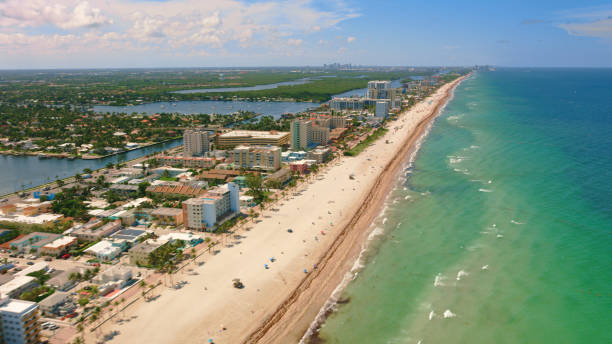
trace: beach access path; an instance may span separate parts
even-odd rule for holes
[[[430,122],[459,81],[444,85],[431,96],[400,115],[397,120],[389,124],[387,134],[356,157],[341,157],[308,182],[304,183],[288,197],[273,208],[265,210],[257,222],[236,233],[241,236],[214,255],[206,256],[204,265],[191,265],[194,273],[179,273],[173,279],[187,281],[181,289],[165,288],[154,301],[137,303],[126,310],[123,318],[131,319],[119,324],[109,320],[97,333],[102,334],[118,331],[111,343],[208,343],[210,338],[216,343],[264,342],[290,343],[299,341],[325,301],[352,265],[367,236],[369,225],[379,210],[401,164],[410,148],[405,146],[409,138],[416,138]],[[238,277],[245,285],[244,289],[233,288],[231,281]],[[88,343],[95,341],[96,333],[87,332]]]

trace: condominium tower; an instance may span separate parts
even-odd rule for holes
[[[291,134],[292,146],[291,144],[293,150],[307,149],[311,142],[312,138],[312,122],[307,120],[294,120],[291,124]]]
[[[185,131],[183,136],[184,144],[184,157],[202,156],[209,151],[209,141],[208,132],[204,130],[200,129],[189,129]]]

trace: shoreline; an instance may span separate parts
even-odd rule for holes
[[[215,343],[268,342],[298,342],[336,286],[350,268],[361,249],[369,227],[387,195],[385,186],[395,185],[397,167],[403,165],[406,157],[396,153],[409,150],[404,143],[417,138],[432,117],[432,108],[437,112],[448,97],[444,93],[459,81],[445,85],[425,100],[415,105],[388,126],[388,132],[356,157],[340,157],[329,164],[315,176],[306,180],[273,205],[264,210],[257,220],[240,227],[213,252],[201,256],[201,260],[176,278],[184,282],[180,290],[169,287],[163,289],[155,300],[150,302],[137,302],[124,312],[128,321],[107,322],[97,333],[120,331],[112,342],[121,343],[163,342],[168,343],[201,343],[212,339]],[[239,278],[245,284],[245,289],[236,289],[231,286],[233,278]],[[97,335],[90,333],[85,336],[93,340]]]
[[[359,261],[361,253],[366,248],[367,240],[371,232],[371,224],[379,214],[392,188],[397,182],[397,175],[403,166],[410,158],[411,152],[417,153],[419,147],[415,147],[419,140],[424,137],[444,108],[452,98],[455,88],[472,73],[452,82],[444,95],[426,117],[419,122],[409,136],[404,139],[403,144],[376,179],[368,195],[350,221],[336,237],[329,250],[319,259],[318,268],[308,275],[304,279],[291,295],[277,309],[270,318],[266,320],[242,342],[247,343],[274,343],[281,339],[295,339],[291,332],[303,332],[300,343],[316,342],[318,331],[332,311],[331,306],[338,300],[333,300],[335,292],[343,290],[346,285],[342,286],[345,275],[350,272],[355,263]],[[316,317],[310,317],[309,326],[304,330],[304,324],[308,319],[307,314],[312,313],[315,304],[318,311]],[[344,268],[350,264],[349,270]],[[325,276],[326,272],[332,275]]]

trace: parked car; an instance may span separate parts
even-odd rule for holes
[[[53,260],[52,259],[51,257],[46,257],[44,260],[49,262]]]
[[[68,259],[70,256],[71,255],[67,253],[67,254],[62,255],[61,258],[64,259]]]
[[[18,257],[23,259],[24,257],[24,255],[18,255],[20,256]]]
[[[26,265],[34,265],[34,263],[30,261],[26,263],[28,264]]]

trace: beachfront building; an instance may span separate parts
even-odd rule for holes
[[[326,162],[330,159],[331,155],[331,149],[326,147],[327,148],[317,148],[308,152],[307,156],[309,160],[315,160],[318,164]]]
[[[110,261],[118,257],[123,251],[127,250],[128,246],[128,241],[121,239],[117,239],[113,240],[103,240],[90,247],[83,252],[86,254],[92,255],[101,261]]]
[[[4,295],[0,295],[0,342],[7,344],[38,344],[40,341],[39,306],[34,302],[12,299]]]
[[[197,196],[205,193],[205,190],[200,187],[193,187],[186,185],[178,184],[176,185],[162,185],[150,186],[146,188],[146,191],[153,194],[158,194],[165,197],[174,196],[178,197],[183,196]]]
[[[158,249],[162,246],[168,242],[164,242],[150,239],[142,242],[136,245],[132,248],[128,252],[130,259],[130,264],[136,265],[140,265],[149,266],[149,258],[151,253]]]
[[[161,207],[153,210],[151,214],[153,218],[158,224],[162,225],[166,225],[177,226],[183,223],[183,213],[182,209],[174,208]]]
[[[291,126],[291,146],[293,150],[307,149],[311,143],[312,137],[312,122],[308,120],[303,120],[300,119],[292,121]]]
[[[330,140],[330,128],[316,125],[312,127],[311,141],[313,144],[322,145],[327,145]]]
[[[253,170],[254,169],[258,170],[275,171],[279,169],[281,164],[281,148],[274,146],[246,146],[237,146],[233,151],[234,161],[234,165],[238,168]]]
[[[183,138],[183,153],[185,157],[201,156],[209,151],[209,136],[207,131],[200,129],[189,129],[184,131]]]
[[[210,190],[205,194],[199,197],[189,199],[183,202],[183,217],[186,229],[191,230],[199,230],[212,231],[219,224],[240,212],[239,193],[239,186],[231,182]]]
[[[40,253],[44,255],[57,256],[69,251],[71,247],[72,247],[78,244],[78,238],[71,236],[65,236],[57,239],[45,245],[40,249]]]
[[[234,130],[217,136],[217,147],[220,149],[230,149],[242,145],[267,146],[267,145],[278,146],[289,145],[290,133],[286,132],[270,131]]]
[[[376,102],[375,112],[375,116],[378,118],[382,119],[386,118],[389,112],[389,101],[383,100]]]

